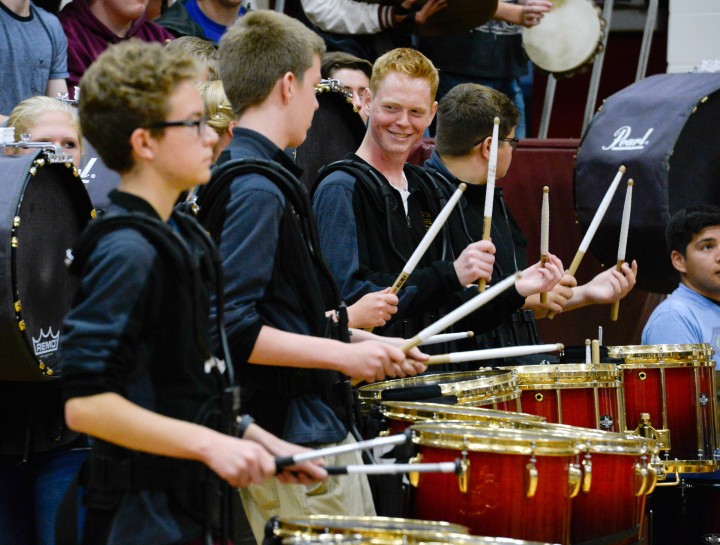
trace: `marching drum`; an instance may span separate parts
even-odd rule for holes
[[[527,428],[546,421],[544,417],[522,413],[495,410],[486,408],[458,405],[446,405],[434,403],[408,402],[395,402],[389,401],[380,403],[379,410],[384,419],[388,420],[389,435],[401,433],[410,425],[415,423],[428,422],[464,421],[492,429],[518,429]]]
[[[280,545],[287,542],[294,543],[353,543],[358,542],[365,543],[378,541],[383,542],[400,542],[407,545],[432,542],[451,543],[456,535],[468,535],[468,528],[461,525],[443,522],[384,517],[360,517],[317,515],[296,518],[274,517],[266,525],[263,545]]]
[[[0,259],[2,266],[0,279],[0,380],[13,381],[35,381],[46,380],[59,374],[57,351],[61,343],[60,328],[63,317],[70,308],[77,286],[76,282],[67,272],[65,264],[66,251],[73,246],[92,214],[92,205],[77,171],[71,163],[52,163],[54,156],[39,151],[26,155],[0,157],[3,187],[0,197],[0,217],[4,220],[0,232]]]
[[[623,376],[626,429],[656,438],[660,450],[664,451],[663,463],[667,471],[683,473],[708,472],[717,470],[718,444],[718,433],[716,389],[714,370],[713,349],[708,344],[682,345],[608,346],[610,356],[624,359],[624,363],[619,366]]]
[[[365,134],[365,126],[360,115],[356,112],[352,103],[352,94],[336,80],[323,80],[315,89],[319,107],[313,118],[312,124],[307,133],[305,141],[295,149],[295,162],[303,171],[300,178],[310,192],[313,190],[319,169],[324,165],[344,158],[346,154],[357,150]]]
[[[517,381],[512,372],[489,369],[483,369],[475,371],[432,374],[377,382],[359,387],[358,394],[362,412],[367,415],[371,407],[385,401],[405,401],[434,402],[489,407],[497,410],[520,411],[519,402],[520,391],[517,386]]]
[[[417,460],[423,462],[446,462],[462,458],[463,473],[458,475],[422,473],[412,476],[416,485],[410,499],[411,515],[421,519],[441,519],[468,526],[473,534],[495,536],[555,543],[570,544],[571,499],[581,490],[582,473],[577,462],[579,451],[577,438],[553,435],[545,431],[529,430],[488,429],[463,423],[441,424],[423,423],[412,426],[412,438],[418,449]]]
[[[518,384],[522,392],[521,399],[522,411],[544,417],[550,422],[617,432],[624,431],[624,413],[622,407],[622,388],[620,372],[614,364],[552,364],[506,367],[500,369],[516,371]]]
[[[523,44],[526,52],[531,61],[542,70],[559,75],[570,77],[584,70],[593,60],[595,55],[601,51],[605,28],[605,22],[592,0],[553,0],[553,8],[545,14],[539,25],[522,30]]]

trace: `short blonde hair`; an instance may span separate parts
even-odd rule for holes
[[[231,106],[227,97],[224,91],[223,84],[219,79],[213,81],[203,82],[197,85],[198,91],[203,101],[206,115],[208,116],[208,123],[219,136],[226,132],[229,125],[234,119]]]
[[[167,43],[166,49],[171,50],[177,49],[183,51],[199,61],[207,68],[208,76],[208,80],[220,80],[218,64],[218,51],[216,46],[211,42],[195,36],[182,36]]]
[[[438,71],[430,60],[424,55],[415,49],[407,48],[396,48],[386,53],[377,59],[373,65],[372,76],[370,82],[370,89],[374,94],[382,82],[390,73],[395,72],[403,74],[412,78],[418,78],[427,80],[430,84],[431,88],[431,97],[433,101],[436,95],[439,83],[439,76]]]
[[[61,112],[67,114],[71,120],[73,125],[77,131],[81,154],[82,152],[82,134],[77,110],[73,106],[58,99],[45,96],[36,96],[24,100],[15,106],[9,115],[6,126],[15,129],[15,139],[19,140],[21,135],[30,132],[29,130],[36,122],[37,117],[48,112]],[[14,151],[11,153],[16,153],[18,149],[10,148]]]

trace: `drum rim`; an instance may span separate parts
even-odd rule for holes
[[[623,359],[624,363],[618,365],[622,368],[641,367],[645,366],[654,367],[658,366],[671,367],[701,367],[716,366],[713,358],[714,352],[713,348],[707,343],[700,344],[674,344],[607,346],[609,356]]]
[[[453,420],[452,418],[444,418],[449,413],[484,419],[489,422],[501,421],[514,422],[542,423],[548,420],[543,416],[485,408],[468,405],[446,405],[438,403],[430,403],[403,401],[383,401],[379,407],[380,413],[387,418],[409,422],[416,422],[413,416],[429,420]],[[462,417],[455,420],[462,421]]]
[[[659,453],[657,442],[651,438],[647,438],[625,432],[614,432],[550,422],[532,424],[522,430],[531,429],[548,430],[551,434],[566,435],[573,437],[577,437],[582,450],[594,454],[614,454],[635,456]]]
[[[374,536],[379,538],[408,536],[420,538],[435,538],[454,535],[469,535],[469,528],[463,525],[442,521],[432,521],[407,518],[375,516],[309,515],[304,517],[278,517],[274,522],[273,533],[281,537],[296,535],[320,535],[324,534]],[[355,526],[337,526],[343,520],[351,523]],[[408,528],[408,522],[421,527],[422,528]],[[284,533],[291,530],[290,526],[293,526],[292,533]],[[321,532],[310,532],[314,529]]]
[[[516,379],[511,372],[484,368],[476,371],[434,374],[381,381],[362,386],[358,390],[358,397],[361,403],[382,400],[382,393],[386,391],[397,390],[408,387],[437,386],[443,396],[455,395],[459,392],[482,392],[486,391],[493,392],[498,391],[503,393],[509,390],[513,391],[517,389]],[[468,380],[457,380],[450,382],[442,382],[443,378],[468,378]],[[459,384],[463,384],[466,388],[462,390],[457,389]],[[489,373],[489,376],[477,376],[481,373]],[[460,397],[466,398],[470,395],[464,395]]]
[[[526,429],[519,430],[511,429],[491,429],[474,425],[464,422],[422,423],[411,426],[412,440],[416,445],[473,452],[549,456],[577,456],[581,451],[577,439],[573,437],[549,434],[540,430]]]
[[[592,386],[615,387],[619,386],[620,373],[615,364],[564,363],[566,364],[536,365],[512,366],[499,368],[515,371],[517,375],[518,384],[523,390],[526,385],[538,385],[539,388],[556,387],[562,388],[567,387],[583,388]],[[543,383],[549,386],[542,387]]]

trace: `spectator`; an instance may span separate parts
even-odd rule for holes
[[[144,16],[148,0],[129,2],[125,0],[74,0],[61,10],[59,18],[68,40],[68,49],[67,53],[69,74],[67,81],[69,87],[77,86],[86,69],[108,46],[134,37],[144,41],[164,43],[175,37],[167,31]]]
[[[236,19],[246,13],[246,9],[243,5],[243,0],[177,0],[157,18],[156,22],[171,32],[177,37],[192,36],[201,38],[217,44],[229,25],[233,23]]]
[[[68,77],[67,66],[67,40],[56,17],[42,9],[35,6],[28,0],[0,0],[0,41],[4,44],[0,49],[0,71],[3,75],[3,91],[0,97],[0,122],[2,122],[14,107],[24,99],[38,95],[57,97],[59,93],[67,93],[68,88],[64,79]]]
[[[180,49],[186,53],[200,61],[207,68],[207,74],[206,79],[211,80],[216,80],[220,79],[218,68],[217,53],[217,47],[212,43],[204,39],[192,36],[184,36],[167,43],[166,48],[171,49]]]

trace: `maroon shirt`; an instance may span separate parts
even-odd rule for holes
[[[68,71],[70,75],[67,81],[69,89],[77,85],[88,66],[110,45],[132,38],[137,38],[144,41],[164,43],[168,40],[175,39],[173,35],[162,27],[149,20],[144,16],[134,21],[127,33],[124,37],[119,37],[115,34],[99,20],[95,16],[90,10],[88,0],[73,0],[59,13],[59,18],[68,40]]]

